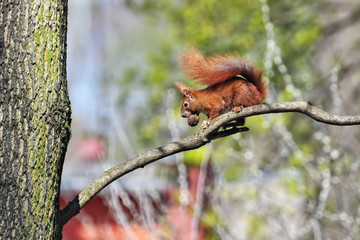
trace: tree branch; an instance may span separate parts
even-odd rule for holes
[[[356,116],[345,116],[333,115],[313,106],[308,102],[285,102],[283,103],[274,103],[270,104],[266,103],[250,107],[246,107],[239,112],[229,112],[214,119],[206,129],[201,130],[194,135],[183,138],[176,141],[154,149],[142,154],[137,155],[136,157],[118,165],[104,172],[101,176],[96,179],[73,200],[61,211],[61,222],[64,224],[74,216],[99,192],[113,181],[130,172],[143,167],[152,162],[177,153],[198,148],[206,144],[215,139],[228,136],[240,132],[249,130],[245,127],[238,128],[236,124],[230,122],[236,121],[241,123],[243,118],[256,115],[272,113],[291,112],[297,112],[302,113],[319,122],[334,125],[356,125],[360,124],[360,115]],[[227,129],[230,125],[233,128]],[[222,127],[224,130],[219,131]]]

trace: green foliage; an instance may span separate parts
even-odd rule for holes
[[[251,132],[259,132],[263,133],[266,132],[266,128],[264,124],[265,119],[261,116],[251,116],[253,117],[246,118],[245,126],[246,125],[250,130],[251,128]]]
[[[266,239],[264,234],[266,222],[262,217],[254,215],[252,215],[248,217],[248,220],[250,227],[247,233],[247,238],[250,239]]]
[[[202,224],[206,227],[208,227],[210,228],[215,225],[220,223],[221,222],[221,218],[211,210],[207,210],[209,211],[205,211],[201,220],[202,220]]]
[[[243,171],[243,167],[239,165],[234,165],[230,168],[226,168],[224,172],[224,179],[229,182],[232,181],[238,180],[239,178],[239,176],[241,176]]]
[[[303,187],[302,177],[297,174],[292,174],[286,173],[284,175],[282,184],[286,187],[284,188],[287,189],[287,194],[297,195],[302,193],[302,185]],[[293,159],[295,159],[294,157]],[[299,162],[298,164],[300,164]],[[292,173],[291,171],[290,173]]]
[[[184,153],[184,160],[183,160],[186,165],[193,166],[201,166],[203,160],[204,152],[205,149],[204,148],[200,148],[192,151],[188,151]]]

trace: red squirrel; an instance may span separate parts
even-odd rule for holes
[[[242,59],[238,54],[232,55],[205,57],[196,49],[193,48],[180,55],[180,63],[184,71],[184,75],[188,78],[192,79],[201,84],[205,84],[209,87],[201,90],[196,90],[188,87],[181,83],[176,83],[176,86],[183,95],[181,106],[181,116],[187,118],[190,126],[196,126],[199,120],[198,114],[203,113],[208,116],[208,120],[203,122],[202,128],[209,126],[211,120],[221,114],[232,110],[239,111],[244,107],[252,106],[262,103],[266,96],[267,89],[262,79],[262,71],[258,70],[254,65]]]

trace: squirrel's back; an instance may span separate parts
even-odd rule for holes
[[[222,83],[232,78],[237,75],[241,75],[248,81],[255,85],[260,94],[263,100],[266,96],[266,88],[264,83],[262,79],[262,71],[258,70],[254,65],[242,59],[238,54],[234,55],[226,55],[222,56],[218,55],[211,57],[204,57],[197,49],[191,48],[186,52],[180,55],[180,62],[183,69],[186,77],[195,80],[199,83],[205,84],[209,86]]]

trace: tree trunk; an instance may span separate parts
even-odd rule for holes
[[[1,143],[0,152],[0,239],[60,239],[62,227],[60,221],[59,198],[61,174],[65,154],[70,136],[70,102],[68,96],[66,77],[66,42],[67,20],[67,0],[21,0],[0,0],[0,7],[0,139]]]

